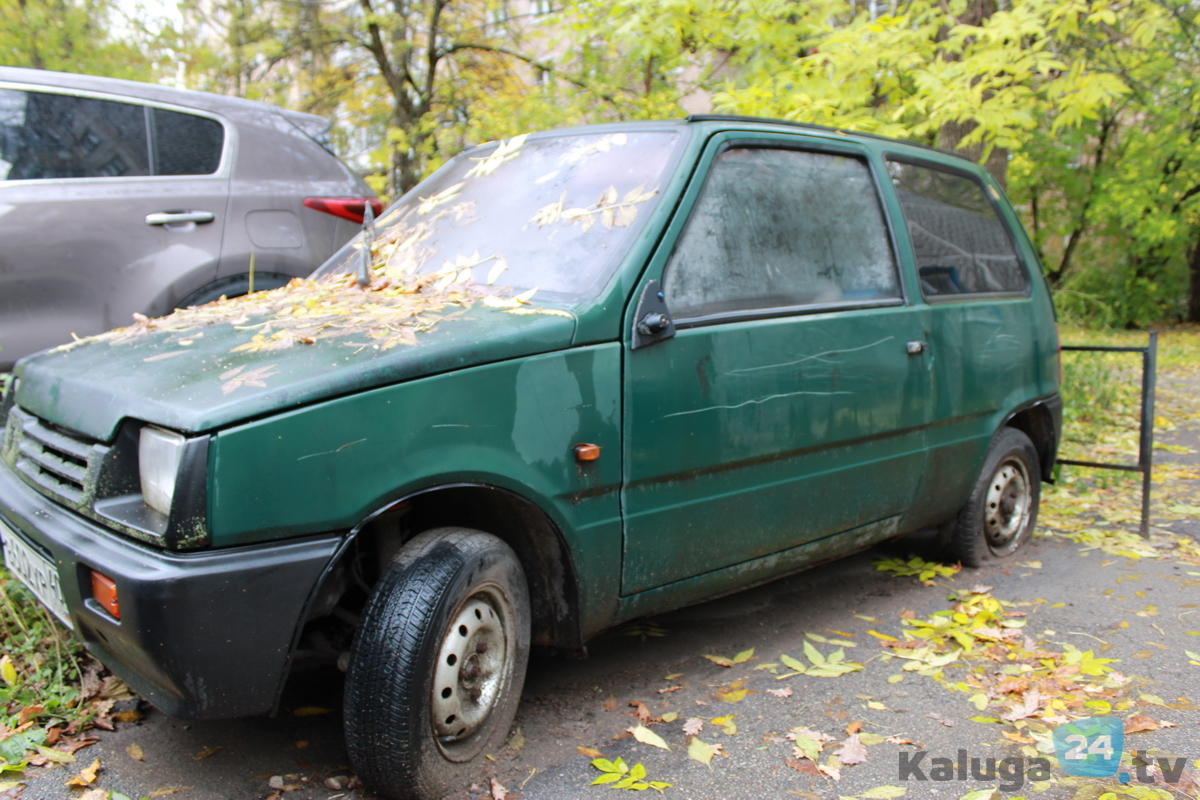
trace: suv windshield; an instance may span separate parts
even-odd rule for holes
[[[592,294],[611,273],[658,201],[662,176],[679,134],[670,130],[533,138],[522,136],[462,153],[390,208],[376,223],[371,266],[388,278],[452,271],[474,283],[504,285],[573,300]],[[362,258],[361,235],[313,275],[318,278],[336,272],[354,272]]]

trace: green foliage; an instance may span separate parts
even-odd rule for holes
[[[907,559],[895,558],[876,560],[873,564],[877,571],[884,571],[889,572],[899,577],[916,577],[923,585],[932,586],[936,577],[951,577],[961,570],[961,565],[945,565],[934,562],[928,562],[918,557]]]
[[[0,758],[9,765],[19,764],[27,751],[35,750],[46,741],[47,729],[65,722],[79,719],[88,712],[81,707],[79,685],[82,675],[78,662],[82,649],[77,640],[67,634],[7,571],[0,567],[0,630],[3,642],[0,663],[0,729],[10,731],[31,720],[36,725],[18,734],[10,733],[0,737]]]
[[[120,40],[111,34],[113,20],[118,14],[116,3],[109,0],[0,0],[0,65],[97,74],[128,79],[149,79],[155,70],[157,50],[147,45],[148,37],[134,42],[135,30]]]
[[[645,767],[639,763],[630,767],[619,757],[612,761],[604,758],[596,758],[591,761],[592,766],[602,773],[590,785],[608,785],[612,788],[641,791],[648,789],[654,789],[660,793],[673,784],[659,781],[646,781],[647,771]]]

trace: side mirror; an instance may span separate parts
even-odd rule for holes
[[[663,291],[658,281],[650,281],[644,289],[635,314],[634,328],[632,334],[632,349],[637,349],[673,337],[676,331],[673,321],[666,306]]]

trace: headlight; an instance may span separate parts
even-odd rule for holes
[[[139,443],[139,468],[141,489],[144,502],[151,508],[169,518],[180,464],[184,452],[185,438],[177,433],[153,426],[147,425],[141,429]]]

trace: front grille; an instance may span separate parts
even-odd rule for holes
[[[16,420],[10,420],[8,431],[16,440],[4,443],[13,457],[13,468],[38,489],[71,505],[77,507],[89,500],[90,490],[94,485],[92,465],[96,442],[49,426],[34,416],[14,407],[10,413]]]

